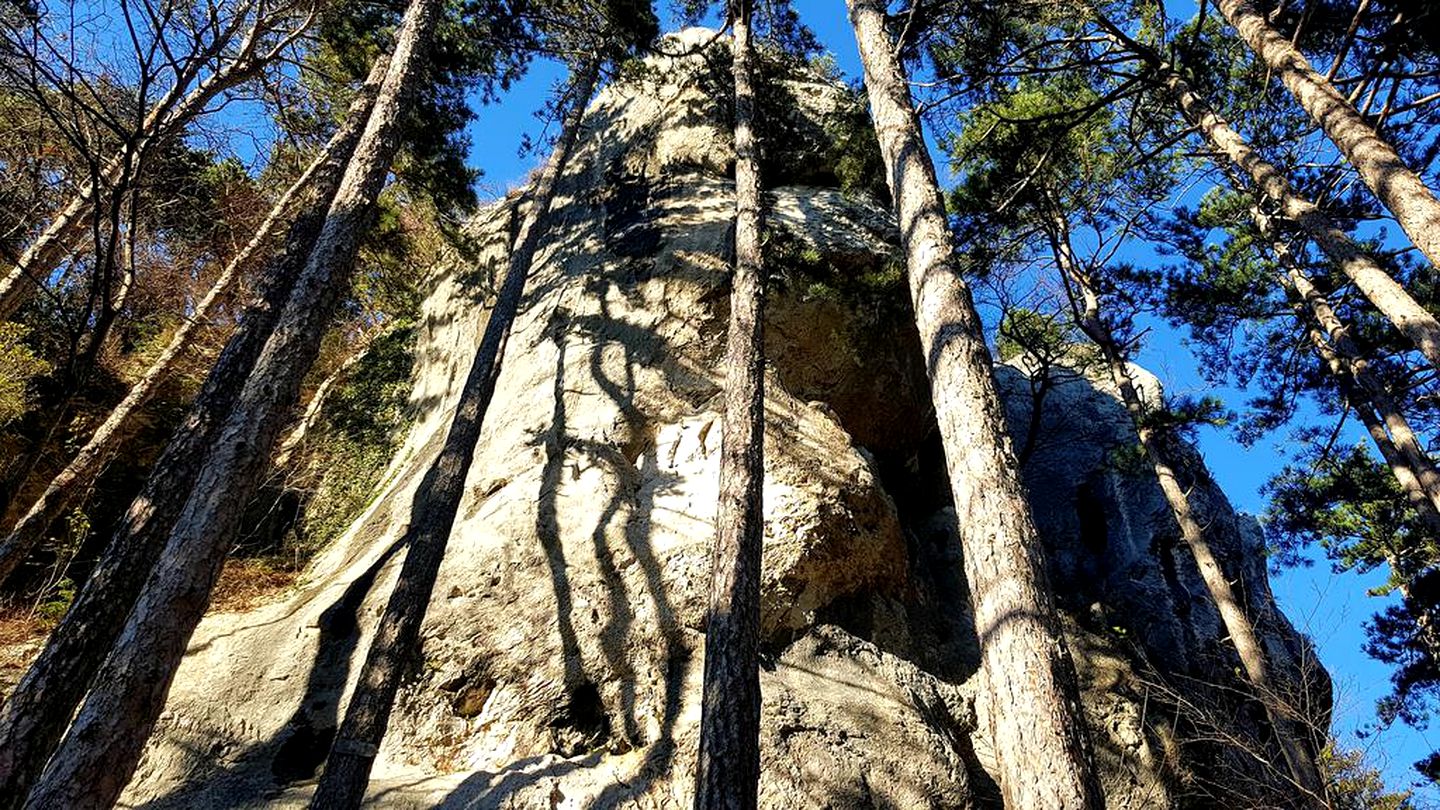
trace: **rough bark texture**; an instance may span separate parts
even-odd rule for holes
[[[0,795],[6,798],[2,808],[19,807],[61,738],[140,593],[192,488],[207,451],[244,385],[310,253],[378,93],[389,60],[381,58],[349,108],[344,123],[328,143],[306,195],[306,203],[289,228],[283,249],[268,262],[252,305],[222,351],[180,427],[165,448],[144,488],[126,513],[77,598],[0,711]]]
[[[353,694],[325,765],[325,769],[310,806],[318,810],[358,807],[363,798],[374,761],[387,726],[401,678],[418,653],[420,630],[454,524],[477,442],[494,395],[501,353],[520,303],[555,190],[556,181],[577,138],[583,113],[593,92],[600,64],[593,60],[577,74],[554,153],[533,184],[529,206],[516,237],[507,272],[440,453],[415,496],[411,527],[401,542],[406,550],[405,560],[360,673],[359,686]]]
[[[406,12],[382,87],[303,272],[235,405],[221,427],[162,555],[76,718],[27,801],[26,808],[103,808],[113,803],[129,780],[162,706],[172,678],[190,636],[203,613],[226,552],[238,529],[244,506],[255,491],[283,421],[298,396],[301,380],[313,362],[324,330],[344,290],[358,248],[398,146],[399,121],[435,24],[439,0],[415,0]]]
[[[77,494],[93,482],[106,462],[123,442],[130,419],[168,375],[174,363],[191,344],[191,338],[206,321],[214,305],[231,290],[254,253],[268,244],[272,232],[298,193],[305,188],[327,156],[321,156],[281,196],[249,242],[225,266],[210,288],[177,329],[166,346],[70,461],[50,482],[42,493],[23,513],[0,544],[0,583],[4,582],[43,538],[46,531],[70,505]]]
[[[761,702],[758,654],[760,631],[760,589],[763,539],[764,423],[764,269],[761,244],[762,229],[760,159],[755,131],[756,109],[753,82],[751,23],[752,4],[747,0],[733,3],[732,73],[734,82],[735,207],[735,256],[727,340],[719,490],[705,647],[701,730],[694,806],[699,810],[747,810],[757,806],[760,771],[759,735]]]
[[[1302,107],[1322,129],[1384,205],[1390,210],[1413,243],[1433,264],[1440,265],[1440,201],[1415,172],[1408,167],[1389,143],[1385,141],[1333,84],[1315,70],[1291,41],[1277,32],[1249,0],[1216,0],[1218,9],[1260,59],[1288,88]]]
[[[1407,498],[1431,531],[1440,534],[1440,511],[1435,500],[1434,482],[1439,475],[1425,452],[1417,443],[1406,418],[1355,350],[1325,299],[1296,267],[1289,265],[1284,282],[1296,302],[1297,318],[1306,325],[1307,338],[1335,380],[1345,398],[1361,419]],[[1335,328],[1332,333],[1322,326]]]
[[[1263,195],[1278,206],[1283,217],[1298,226],[1341,270],[1367,299],[1436,367],[1440,369],[1440,321],[1420,304],[1347,234],[1335,226],[1329,216],[1312,202],[1297,195],[1281,172],[1273,165],[1263,160],[1228,122],[1195,93],[1178,73],[1156,60],[1154,64],[1183,114],[1211,144],[1248,176]],[[1127,45],[1138,47],[1130,40]]]
[[[885,26],[884,5],[876,0],[847,0],[861,56],[872,113],[901,232],[912,302],[931,384],[964,551],[963,556],[991,707],[991,733],[1001,750],[1026,753],[1004,758],[999,782],[1008,808],[1096,808],[1102,804],[1085,736],[1074,673],[1060,630],[1041,543],[1025,500],[991,370],[991,361],[969,290],[952,263],[953,248],[939,189],[902,70]]]
[[[1156,476],[1185,543],[1195,561],[1206,588],[1214,602],[1256,697],[1264,706],[1284,760],[1297,787],[1317,806],[1324,804],[1324,785],[1307,744],[1308,736],[1272,675],[1255,626],[1220,564],[1189,496],[1163,446],[1163,441],[1149,425],[1151,415],[1134,382],[1125,351],[1102,316],[1100,298],[1095,280],[1079,266],[1071,247],[1068,224],[1062,214],[1053,211],[1047,233],[1068,294],[1076,325],[1099,349],[1124,406],[1132,418],[1141,447]]]

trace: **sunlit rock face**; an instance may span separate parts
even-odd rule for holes
[[[733,195],[723,43],[698,28],[666,39],[667,56],[604,89],[590,109],[504,356],[503,370],[423,632],[423,651],[402,691],[377,761],[368,802],[377,807],[689,807],[697,742],[704,614],[716,498]],[[770,191],[771,293],[767,322],[762,807],[997,807],[994,762],[1020,752],[993,750],[966,593],[923,370],[895,254],[897,235],[884,203],[853,189],[841,192],[818,163]],[[1240,747],[1198,742],[1228,736],[1265,751],[1259,710],[1233,698],[1234,674],[1221,631],[1151,476],[1118,458],[1134,438],[1114,396],[1079,376],[1062,374],[1033,421],[1030,377],[1009,365],[996,369],[1016,431],[1040,430],[1024,474],[1047,546],[1111,807],[1205,804],[1221,784],[1262,801],[1277,780]],[[210,616],[198,632],[126,803],[134,806],[218,808],[299,805],[307,799],[397,570],[415,490],[438,450],[482,330],[520,194],[490,207],[470,227],[479,255],[437,271],[415,346],[414,427],[365,511],[284,600],[246,613]],[[1279,669],[1296,684],[1304,680],[1307,648],[1272,604],[1258,541],[1192,459],[1191,469],[1226,562],[1244,582]],[[785,66],[786,125],[807,136],[812,158],[860,108],[845,87],[800,65]]]

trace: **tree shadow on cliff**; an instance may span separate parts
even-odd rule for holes
[[[261,766],[269,761],[270,790],[277,793],[286,786],[313,778],[325,759],[338,726],[340,700],[349,675],[352,658],[360,638],[359,609],[386,565],[404,546],[397,538],[319,615],[316,623],[319,633],[314,656],[297,708],[289,720],[269,738],[226,758],[232,763],[206,779],[206,785],[216,789],[206,794],[203,805],[211,810],[249,806],[262,773]],[[192,806],[198,801],[185,782],[166,795],[139,806],[145,808]],[[189,754],[197,760],[213,756],[215,750],[193,750]]]
[[[273,757],[271,771],[277,782],[282,785],[313,778],[326,758],[338,726],[340,701],[360,637],[359,610],[383,569],[404,545],[403,536],[387,546],[380,556],[346,587],[339,598],[322,612],[317,622],[319,633],[316,652],[299,705],[278,736],[281,741]]]
[[[612,667],[622,675],[622,710],[628,739],[642,742],[636,718],[635,674],[628,665],[624,642],[634,618],[623,580],[615,567],[604,529],[627,496],[632,501],[623,532],[629,552],[642,571],[645,590],[654,609],[661,648],[659,656],[664,665],[664,689],[660,727],[635,777],[625,786],[610,784],[590,806],[607,807],[625,794],[641,793],[652,777],[668,770],[674,756],[673,733],[681,702],[681,691],[688,665],[688,652],[680,642],[681,627],[665,589],[662,567],[650,544],[650,523],[656,492],[675,483],[675,476],[660,474],[653,438],[646,427],[648,419],[633,402],[636,390],[635,365],[644,359],[636,356],[637,344],[621,339],[615,341],[624,352],[622,381],[611,380],[604,367],[603,339],[591,352],[590,375],[605,394],[615,402],[632,427],[641,431],[615,461],[629,492],[617,490],[595,530],[593,542],[612,606],[624,606],[612,611],[612,625],[602,630],[603,647]],[[606,279],[596,279],[586,290],[598,298],[600,308],[599,323],[618,323],[609,308]],[[643,466],[635,468],[637,458]]]
[[[545,451],[534,527],[548,570],[555,605],[565,690],[571,695],[610,680],[618,680],[620,707],[600,710],[623,724],[621,750],[637,744],[649,746],[641,763],[625,782],[606,785],[591,804],[602,808],[643,792],[651,779],[669,770],[674,755],[673,731],[679,712],[689,653],[680,641],[681,627],[665,588],[662,567],[650,544],[650,519],[655,493],[670,482],[659,469],[648,433],[648,418],[635,404],[635,365],[666,351],[654,331],[624,323],[611,312],[605,296],[611,282],[604,279],[583,280],[585,294],[599,296],[599,314],[577,315],[558,302],[546,325],[545,336],[556,345],[550,425],[533,438]],[[591,548],[607,602],[606,623],[595,631],[604,666],[592,673],[586,665],[586,651],[593,647],[577,632],[572,580],[560,517],[560,501],[569,476],[567,467],[578,459],[606,467],[615,483],[590,532]],[[611,543],[614,521],[622,515],[624,543],[644,582],[643,588],[655,615],[664,686],[657,738],[646,741],[638,717],[637,680],[631,644],[637,613],[634,600]],[[519,759],[497,772],[476,772],[451,792],[440,806],[458,808],[501,806],[542,781],[601,764],[603,752],[593,749],[583,755],[561,758],[555,754]],[[584,340],[589,375],[604,395],[612,400],[635,435],[622,446],[572,435],[566,396],[572,340],[578,335]],[[606,347],[614,345],[623,355],[617,380],[605,365]],[[589,745],[618,747],[610,728]]]

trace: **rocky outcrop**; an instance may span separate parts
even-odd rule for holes
[[[424,632],[423,660],[414,662],[377,761],[369,802],[384,807],[687,807],[696,746],[705,600],[719,453],[718,406],[733,206],[727,123],[716,93],[725,76],[704,54],[666,58],[604,91],[588,113],[516,325]],[[957,807],[994,805],[993,763],[1016,752],[991,750],[963,579],[918,352],[895,262],[893,224],[878,200],[832,187],[788,184],[770,192],[772,266],[766,430],[762,807]],[[1151,478],[1115,458],[1134,438],[1116,400],[1074,374],[1043,401],[1043,440],[1025,470],[1085,689],[1085,703],[1112,808],[1203,803],[1220,784],[1263,804],[1276,779],[1240,750],[1266,744],[1259,712],[1237,701],[1219,626]],[[246,613],[209,616],[196,635],[126,803],[132,806],[226,808],[303,804],[396,571],[414,490],[437,452],[479,336],[517,199],[492,207],[472,225],[481,256],[437,273],[415,346],[414,427],[363,515],[320,557],[290,598]],[[1195,461],[1190,465],[1225,554],[1297,683],[1306,647],[1272,605],[1256,540]],[[826,77],[792,65],[784,79],[786,124],[822,139],[858,116],[855,98]],[[1023,371],[999,368],[1017,426],[1029,424]],[[672,52],[699,45],[709,36],[692,30],[666,40]],[[1211,743],[1209,706],[1235,744]],[[803,180],[826,181],[812,165]]]

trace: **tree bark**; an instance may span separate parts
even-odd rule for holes
[[[513,244],[504,281],[486,325],[480,348],[467,376],[459,402],[440,453],[414,497],[411,523],[401,543],[408,549],[401,570],[381,618],[310,806],[319,810],[343,810],[360,807],[403,673],[419,651],[421,627],[464,491],[464,486],[488,408],[493,398],[506,338],[516,315],[561,172],[578,137],[581,120],[598,77],[600,62],[592,59],[577,75],[555,151],[533,184],[531,202]]]
[[[1440,321],[1420,304],[1347,234],[1335,226],[1328,215],[1309,200],[1299,197],[1276,167],[1260,158],[1232,127],[1191,90],[1178,73],[1168,70],[1164,81],[1174,95],[1181,110],[1211,143],[1251,177],[1264,196],[1278,205],[1283,216],[1298,226],[1334,262],[1356,287],[1436,368],[1440,370]]]
[[[162,554],[89,695],[27,801],[26,808],[105,808],[114,802],[129,779],[163,706],[169,686],[191,635],[204,612],[227,549],[237,533],[244,506],[254,494],[287,413],[297,399],[302,378],[314,361],[323,333],[346,287],[358,249],[399,144],[399,123],[430,42],[441,1],[413,0],[406,12],[382,87],[302,273],[234,406],[222,423]]]
[[[1357,414],[1406,499],[1431,537],[1440,537],[1440,474],[1388,391],[1371,370],[1366,359],[1350,337],[1348,326],[1342,322],[1329,302],[1297,264],[1287,246],[1274,238],[1268,218],[1257,210],[1254,217],[1262,236],[1272,239],[1272,248],[1283,268],[1281,282],[1294,303],[1297,320],[1303,325],[1310,343],[1331,374],[1347,404]],[[1432,658],[1440,662],[1440,635],[1423,609],[1415,615],[1419,639]],[[1409,580],[1416,573],[1391,549],[1385,559],[1403,599],[1410,600]]]
[[[929,376],[955,504],[990,710],[990,733],[997,750],[1012,754],[999,758],[999,783],[1007,808],[1099,808],[1103,802],[1087,742],[1076,681],[1049,583],[1042,543],[1035,528],[1006,431],[990,358],[969,290],[954,264],[952,239],[935,175],[902,69],[885,26],[884,4],[878,0],[848,0],[850,19],[855,28],[871,109],[901,232],[909,286]]]
[[[1071,249],[1068,224],[1061,213],[1051,210],[1046,230],[1069,299],[1076,324],[1100,350],[1110,375],[1133,422],[1141,448],[1151,466],[1205,584],[1257,698],[1264,707],[1293,781],[1317,806],[1324,803],[1324,783],[1305,743],[1304,727],[1288,706],[1270,673],[1268,662],[1253,624],[1214,553],[1187,494],[1149,421],[1149,410],[1139,394],[1129,370],[1126,353],[1101,315],[1099,294],[1093,279],[1079,267]]]
[[[1440,267],[1440,201],[1415,172],[1408,167],[1389,143],[1385,141],[1333,84],[1315,70],[1295,45],[1273,28],[1249,0],[1216,0],[1218,9],[1271,72],[1277,76],[1357,171],[1360,177],[1395,217],[1412,242],[1432,263]]]
[[[280,197],[254,235],[223,269],[210,288],[176,330],[167,345],[126,395],[112,410],[86,443],[15,523],[0,545],[0,584],[4,581],[44,537],[44,533],[71,504],[78,493],[90,485],[126,436],[125,430],[131,418],[165,379],[197,330],[206,323],[212,309],[231,290],[254,253],[268,243],[271,235],[297,194],[308,184],[329,155],[321,155]]]
[[[701,725],[694,806],[698,810],[750,810],[757,807],[760,770],[759,739],[761,700],[758,665],[758,641],[760,626],[760,582],[764,528],[763,498],[764,378],[764,269],[761,242],[762,219],[758,145],[754,133],[756,110],[752,61],[751,0],[732,2],[732,71],[734,86],[735,202],[735,259],[727,340],[720,473],[704,657]]]
[[[257,303],[249,308],[211,370],[184,421],[171,438],[141,492],[127,511],[76,599],[0,712],[0,810],[19,807],[61,738],[136,601],[192,488],[206,454],[250,373],[314,245],[347,164],[372,109],[388,61],[382,57],[349,109],[343,125],[326,147],[301,210],[289,228],[283,250],[269,261],[262,275]]]

